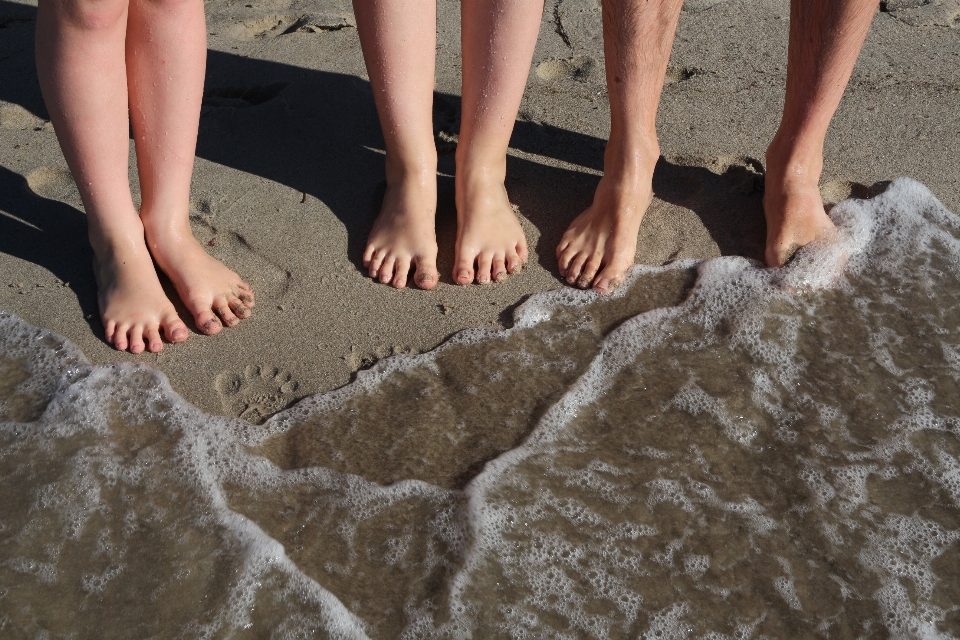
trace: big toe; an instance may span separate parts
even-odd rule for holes
[[[219,318],[213,313],[212,309],[206,309],[194,314],[194,318],[197,329],[202,333],[209,335],[214,335],[222,331],[223,325]]]
[[[608,294],[613,292],[620,284],[623,280],[625,272],[629,265],[625,265],[617,262],[613,262],[601,270],[597,275],[593,282],[593,289],[603,294]]]
[[[421,259],[417,261],[417,266],[414,278],[415,283],[419,288],[427,290],[432,289],[437,285],[439,278],[439,274],[434,260],[427,260]]]

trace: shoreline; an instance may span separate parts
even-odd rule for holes
[[[93,363],[148,362],[167,374],[174,389],[205,412],[237,416],[254,404],[269,414],[303,397],[342,386],[359,369],[389,354],[427,351],[464,328],[508,326],[512,309],[532,294],[561,287],[553,251],[566,226],[590,201],[598,178],[608,122],[597,5],[589,0],[563,0],[559,13],[547,7],[508,162],[507,190],[519,211],[531,250],[530,267],[503,283],[462,287],[449,283],[455,225],[450,148],[440,158],[438,225],[440,284],[434,291],[394,290],[367,278],[359,259],[382,192],[382,141],[348,2],[326,2],[320,7],[297,0],[245,7],[220,0],[207,2],[210,55],[192,198],[194,232],[213,254],[253,284],[258,302],[252,317],[212,338],[194,332],[183,345],[166,345],[161,354],[122,354],[103,344],[82,209],[40,99],[32,64],[33,4],[1,1],[0,16],[9,20],[0,71],[10,79],[0,97],[0,308],[72,340]],[[758,162],[778,122],[786,55],[786,3],[689,2],[682,16],[658,121],[663,154],[655,179],[656,200],[643,220],[637,262],[655,266],[680,259],[739,254],[757,258],[764,235]],[[831,203],[904,174],[920,180],[952,211],[960,210],[960,177],[955,171],[960,92],[960,29],[942,25],[935,8],[878,14],[828,138],[822,188]],[[438,9],[438,58],[435,118],[439,133],[454,134],[459,102],[459,3],[441,0]],[[256,381],[244,409],[222,393],[223,380],[240,375]],[[313,21],[286,33],[302,16],[310,14]]]

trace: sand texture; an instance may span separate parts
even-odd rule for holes
[[[349,3],[343,0],[210,0],[206,3],[210,48],[192,200],[193,230],[210,252],[244,277],[257,291],[254,316],[212,338],[198,334],[155,355],[119,353],[103,343],[83,210],[42,102],[33,61],[35,4],[0,1],[0,308],[71,339],[94,364],[130,361],[149,362],[165,373],[176,391],[203,410],[258,421],[308,395],[344,385],[355,372],[390,354],[428,351],[461,329],[509,324],[512,309],[533,293],[561,287],[553,250],[568,223],[589,204],[599,176],[609,119],[604,80],[599,3],[594,0],[549,1],[509,157],[507,188],[520,213],[532,252],[529,268],[499,284],[459,287],[450,282],[455,224],[452,177],[459,108],[459,2],[439,0],[438,68],[434,118],[441,155],[438,224],[440,284],[434,291],[395,290],[369,280],[359,260],[383,193],[383,144]],[[679,259],[738,254],[760,259],[765,231],[761,209],[763,152],[778,123],[785,75],[788,3],[762,0],[695,0],[685,3],[659,117],[662,158],[654,182],[656,198],[643,223],[636,261],[657,266]],[[871,194],[898,175],[920,179],[951,211],[960,211],[957,139],[960,132],[960,7],[955,0],[886,2],[873,25],[827,142],[823,190],[827,202]],[[137,193],[131,142],[131,180]]]

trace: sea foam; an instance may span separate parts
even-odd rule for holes
[[[386,358],[342,389],[306,399],[259,426],[202,413],[174,394],[162,373],[143,365],[93,366],[66,340],[0,313],[0,581],[0,631],[4,636],[91,637],[595,637],[718,638],[811,635],[934,637],[960,633],[960,337],[960,222],[920,183],[900,178],[874,199],[845,201],[830,211],[838,232],[804,248],[788,266],[772,270],[740,256],[633,269],[612,299],[567,289],[536,295],[519,307],[510,330],[462,332],[431,353]]]

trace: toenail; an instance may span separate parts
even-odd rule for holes
[[[501,281],[506,277],[507,273],[506,271],[500,270],[502,271],[498,271],[495,275],[494,278],[497,282]]]

